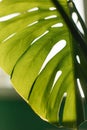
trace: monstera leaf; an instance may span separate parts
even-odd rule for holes
[[[82,33],[78,30],[76,26],[72,25],[71,19],[67,24],[66,18],[70,16],[70,12],[74,14],[76,10],[71,1],[69,6],[66,0],[61,0],[55,1],[59,3],[58,5],[50,0],[1,0],[0,3],[0,66],[10,75],[11,79],[13,85],[16,90],[23,98],[41,118],[58,126],[62,126],[75,128],[85,119],[84,112],[85,112],[84,108],[84,102],[87,96],[87,80],[86,82],[87,77],[87,73],[86,46],[86,30]],[[82,29],[86,28],[85,27],[82,20],[77,12],[77,16],[80,21]],[[63,16],[64,14],[61,9],[64,10],[67,17]],[[76,38],[72,31],[73,29],[76,33]],[[69,28],[74,27],[75,28]]]

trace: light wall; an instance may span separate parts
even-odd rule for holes
[[[84,3],[86,3],[87,3],[87,0],[72,0],[74,1],[79,12],[84,20],[85,20],[85,16],[84,7]],[[86,6],[85,5],[85,7],[86,7]],[[87,4],[86,4],[86,5],[87,5]]]
[[[87,24],[87,0],[83,0],[84,2],[84,8],[85,16],[86,26]]]

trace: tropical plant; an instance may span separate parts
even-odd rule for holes
[[[13,85],[16,90],[23,98],[41,118],[45,120],[58,126],[70,127],[71,128],[78,129],[79,124],[85,120],[85,105],[87,97],[87,59],[86,61],[87,55],[87,30],[84,23],[79,14],[72,0],[13,0],[1,0],[0,3],[0,65],[10,76]],[[80,31],[78,27],[78,23],[80,24],[82,31]],[[72,19],[74,15],[77,19]]]

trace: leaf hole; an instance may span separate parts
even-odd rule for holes
[[[81,79],[77,78],[77,83],[80,94],[82,98],[85,98],[84,91],[83,93],[81,82],[80,84],[80,80]]]
[[[77,27],[82,34],[84,34],[84,31],[82,27],[80,22],[78,20]]]
[[[61,40],[54,45],[49,53],[46,58],[41,68],[39,73],[43,70],[49,61],[57,54],[66,46],[66,41],[65,40]]]
[[[9,35],[7,38],[2,41],[3,42],[5,42],[13,37],[16,33],[12,33],[14,34]]]
[[[51,93],[57,81],[60,77],[62,73],[62,71],[60,70],[58,71],[57,72],[55,76],[51,90]]]
[[[33,22],[30,24],[26,26],[28,27],[32,26],[38,23],[40,21],[36,21],[34,22]]]
[[[56,8],[54,7],[50,7],[49,10],[52,11],[56,10]]]
[[[0,18],[0,22],[3,22],[11,19],[20,15],[20,13],[13,13],[15,14],[11,14],[1,17]]]
[[[66,91],[63,95],[62,100],[60,105],[59,116],[59,122],[61,126],[62,124],[63,119],[63,115],[65,104],[65,102],[67,97],[67,93]]]
[[[63,23],[59,23],[55,24],[51,26],[52,28],[63,27]]]
[[[72,14],[72,18],[77,27],[82,34],[84,34],[84,31],[82,27],[80,21],[79,23],[78,17],[76,13],[77,12],[73,12]]]
[[[74,11],[72,14],[72,18],[75,23],[79,22],[78,21],[78,17],[76,13]]]
[[[27,12],[31,12],[38,11],[40,9],[37,7],[33,7],[35,8],[32,8],[28,10],[27,11]]]
[[[76,55],[76,59],[79,64],[81,64],[80,58],[79,55]]]
[[[46,35],[49,31],[48,30],[46,31],[41,35],[39,37],[35,38],[31,44],[32,45],[33,44],[41,38]]]
[[[57,18],[57,15],[50,15],[52,16],[48,16],[43,19],[47,20],[50,19]]]

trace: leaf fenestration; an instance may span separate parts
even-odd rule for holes
[[[86,41],[86,37],[79,33],[76,37],[72,33],[72,28],[70,28],[72,23],[68,18],[68,23],[70,23],[69,27],[65,19],[62,14],[64,13],[59,9],[64,9],[66,16],[70,19],[70,13],[69,7],[66,0],[55,0],[58,4],[55,5],[51,0],[14,0],[2,0],[0,3],[0,62],[0,66],[11,76],[11,80],[13,85],[16,90],[40,117],[47,121],[57,125],[57,126],[61,126],[75,128],[85,119],[84,112],[84,102],[87,98],[87,91],[86,87],[87,81],[87,74],[86,69],[87,65],[86,54],[87,54],[86,49],[87,44]],[[84,31],[85,26],[79,16],[74,5],[72,10],[76,11]],[[82,85],[81,87],[84,94],[83,98],[80,92],[79,84]],[[75,25],[73,31],[77,29]],[[83,40],[83,44],[79,39]],[[85,29],[84,33],[87,31]]]

